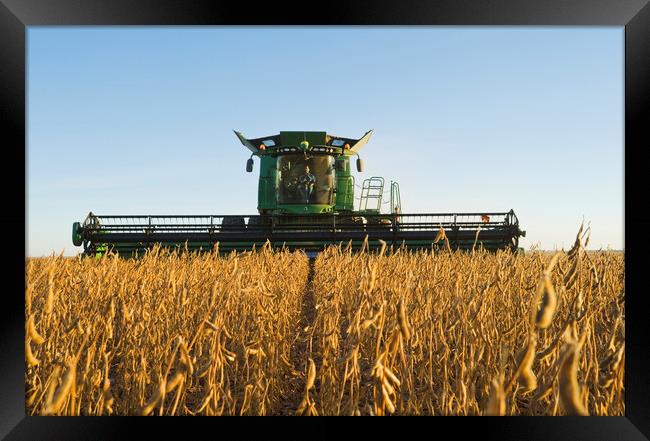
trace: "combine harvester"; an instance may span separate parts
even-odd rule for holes
[[[252,152],[245,167],[247,172],[253,172],[253,156],[260,158],[260,168],[257,215],[96,215],[91,212],[83,223],[74,222],[72,233],[74,246],[82,246],[85,255],[100,255],[112,249],[122,255],[141,254],[156,243],[181,249],[211,251],[218,242],[219,252],[243,251],[262,246],[268,241],[275,248],[301,249],[312,255],[329,245],[350,244],[353,250],[378,248],[383,241],[395,248],[418,249],[435,249],[441,246],[457,249],[471,249],[481,246],[489,250],[508,249],[517,250],[519,237],[525,235],[513,210],[504,212],[402,214],[398,182],[390,181],[389,196],[384,197],[385,181],[380,177],[370,177],[357,186],[351,171],[351,163],[355,156],[357,172],[363,172],[363,163],[358,153],[370,138],[372,130],[359,139],[344,138],[321,132],[286,131],[278,135],[249,139],[235,131],[242,144]],[[358,207],[354,210],[355,186],[361,189]],[[388,202],[390,209],[385,213],[380,209]]]

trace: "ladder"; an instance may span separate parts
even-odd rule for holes
[[[364,180],[362,185],[361,194],[359,202],[359,211],[374,211],[379,212],[381,207],[383,194],[384,181],[383,177],[372,177]]]

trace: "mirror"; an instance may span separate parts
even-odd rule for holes
[[[250,158],[247,160],[246,167],[246,171],[249,172],[249,173],[253,171],[253,160],[254,159]]]
[[[359,157],[358,156],[356,163],[357,167],[357,171],[359,172],[363,172],[364,168],[363,162],[361,158]]]

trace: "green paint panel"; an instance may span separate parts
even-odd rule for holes
[[[331,205],[317,204],[302,205],[300,204],[287,204],[285,205],[278,205],[278,214],[327,214],[331,215],[333,213],[333,209]]]
[[[260,174],[258,192],[258,210],[275,210],[277,207],[277,177],[276,158],[265,156],[260,157]]]
[[[353,177],[349,176],[340,176],[340,174],[337,178],[336,191],[336,200],[335,211],[352,211],[354,208],[354,181]]]
[[[314,132],[292,131],[281,131],[280,133],[281,145],[286,146],[299,146],[301,142],[305,140],[308,141],[310,146],[319,145],[326,145],[326,132]]]

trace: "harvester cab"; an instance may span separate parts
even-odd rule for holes
[[[330,245],[342,244],[353,249],[376,249],[386,244],[407,249],[434,249],[443,246],[448,249],[517,249],[519,237],[525,235],[513,210],[506,212],[440,213],[406,214],[402,212],[399,184],[391,180],[388,198],[384,196],[384,178],[375,176],[365,179],[359,187],[355,182],[351,164],[354,160],[358,172],[363,172],[364,167],[359,152],[369,141],[373,131],[369,131],[359,138],[347,138],[316,131],[284,131],[279,134],[256,138],[246,138],[242,133],[235,131],[236,136],[251,153],[246,163],[246,172],[254,171],[254,157],[259,158],[258,215],[197,215],[175,216],[127,215],[96,215],[91,212],[82,223],[73,223],[73,243],[84,248],[84,254],[100,255],[110,250],[129,255],[140,253],[157,243],[166,247],[208,251],[218,248],[219,252],[243,251],[269,243],[272,247],[304,250],[310,254]],[[359,197],[355,199],[355,188],[361,189]],[[388,211],[381,209],[390,203]]]
[[[252,171],[251,161],[254,156],[259,157],[260,167],[258,194],[258,211],[260,215],[275,215],[339,213],[352,212],[354,208],[354,177],[351,173],[351,159],[356,156],[357,171],[362,171],[363,164],[359,156],[359,151],[370,139],[373,131],[369,131],[359,139],[345,138],[329,135],[325,132],[285,131],[277,135],[248,139],[242,133],[234,131],[241,143],[252,152],[247,164],[247,171]]]

